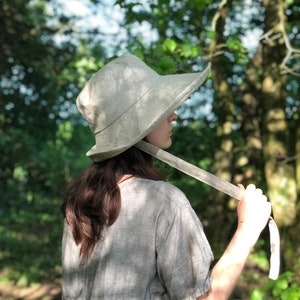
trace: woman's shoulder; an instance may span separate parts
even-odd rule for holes
[[[160,180],[156,180],[141,178],[133,178],[135,179],[131,181],[131,183],[140,189],[144,189],[149,190],[154,192],[159,190],[160,192],[171,193],[179,194],[183,195],[183,192],[178,188],[172,184],[168,182]]]
[[[168,182],[164,181],[154,180],[142,178],[135,178],[134,180],[130,180],[128,183],[123,186],[125,189],[129,189],[139,194],[145,193],[147,196],[165,203],[165,204],[169,204],[173,206],[182,205],[190,205],[184,193],[178,188],[172,184]]]

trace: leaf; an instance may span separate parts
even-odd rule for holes
[[[251,294],[250,300],[251,299],[252,300],[263,300],[264,298],[265,293],[261,290],[255,289]]]
[[[190,44],[184,44],[182,45],[181,54],[185,57],[190,57],[192,54],[193,53],[192,48],[193,46]]]
[[[163,47],[162,45],[158,45],[154,48],[153,52],[154,51],[155,56],[161,57],[162,55],[163,57],[164,51]]]
[[[165,72],[167,73],[171,73],[175,71],[176,68],[174,60],[169,56],[163,56],[160,61],[159,63],[159,67]]]
[[[194,57],[202,55],[203,52],[201,47],[197,45],[198,46],[193,46],[192,49],[192,56]]]
[[[170,39],[166,40],[165,39],[164,45],[170,52],[174,52],[175,48],[176,50],[177,44],[174,40]]]
[[[215,31],[207,31],[207,37],[211,39],[215,39],[217,36],[217,32]]]
[[[276,281],[276,285],[273,290],[273,295],[276,296],[281,295],[283,290],[284,290],[288,288],[288,281],[284,278],[280,278]]]
[[[288,6],[292,5],[294,2],[294,0],[285,0],[285,2],[287,5]]]

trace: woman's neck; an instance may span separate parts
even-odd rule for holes
[[[134,177],[134,175],[129,174],[125,174],[121,176],[117,183],[119,184],[130,179]]]

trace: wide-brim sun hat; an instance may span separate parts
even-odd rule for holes
[[[184,103],[186,99],[201,86],[206,79],[210,71],[210,64],[208,64],[202,72],[166,75],[160,75],[148,66],[136,56],[129,54],[125,54],[103,66],[86,84],[76,99],[76,104],[79,111],[86,120],[95,136],[96,144],[85,154],[91,159],[96,162],[102,161],[115,156],[127,150],[145,137],[168,116]]]

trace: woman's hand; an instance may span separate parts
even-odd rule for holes
[[[197,298],[197,300],[223,300],[228,299],[230,294],[236,283],[243,269],[248,257],[260,234],[268,222],[271,212],[271,204],[267,201],[267,197],[263,194],[261,189],[257,189],[254,184],[249,184],[246,189],[241,185],[237,185],[241,188],[245,190],[244,196],[240,201],[237,208],[238,220],[238,224],[237,229],[234,235],[222,256],[212,270],[212,277],[213,277],[211,290],[204,295]]]
[[[246,189],[240,183],[239,188],[245,189],[245,193],[242,199],[239,203],[237,208],[238,220],[238,231],[241,231],[249,236],[249,240],[252,237],[254,243],[255,243],[261,232],[265,227],[269,219],[271,212],[271,204],[263,193],[261,189],[259,189],[253,184],[248,185]]]

